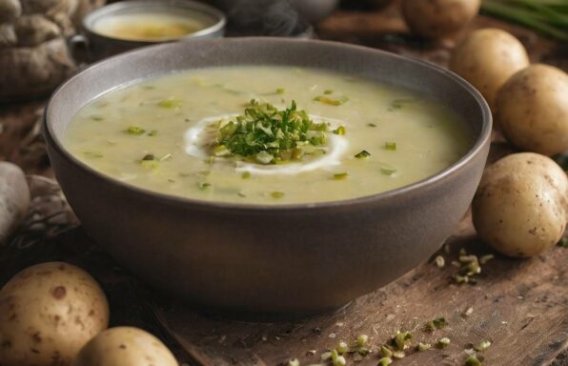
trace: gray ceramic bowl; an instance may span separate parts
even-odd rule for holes
[[[223,37],[226,24],[226,17],[222,12],[208,5],[188,0],[131,0],[109,4],[90,13],[82,20],[81,34],[71,38],[70,47],[75,57],[82,61],[91,62],[112,56],[130,50],[159,43],[207,38],[216,38]],[[131,15],[132,14],[160,14],[181,16],[198,21],[203,24],[203,29],[181,37],[159,40],[128,40],[101,34],[96,29],[97,22],[117,16]]]
[[[236,312],[293,315],[314,313],[336,308],[397,278],[427,259],[453,231],[467,210],[479,182],[489,149],[491,120],[489,108],[479,93],[463,80],[452,73],[430,64],[367,48],[327,42],[261,38],[244,38],[183,42],[151,47],[115,57],[90,67],[65,83],[53,96],[47,108],[44,129],[50,158],[61,186],[87,232],[120,263],[157,288],[178,295],[191,303],[208,309]],[[155,193],[128,185],[96,172],[72,156],[62,142],[66,127],[81,107],[98,96],[124,83],[177,70],[205,67],[242,64],[252,65],[283,64],[330,69],[408,88],[435,98],[457,111],[465,118],[475,134],[475,143],[459,161],[435,176],[389,192],[361,198],[327,203],[268,206],[204,202]]]

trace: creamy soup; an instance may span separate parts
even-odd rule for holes
[[[337,73],[306,68],[239,66],[199,69],[146,80],[103,95],[80,110],[66,130],[65,144],[74,155],[95,169],[124,182],[159,192],[202,200],[244,203],[277,204],[341,200],[370,195],[404,186],[436,174],[454,163],[472,146],[472,133],[463,120],[442,104],[405,90]]]
[[[198,31],[204,29],[205,25],[200,21],[186,17],[165,13],[157,13],[153,14],[119,14],[103,18],[96,22],[93,28],[95,32],[109,37],[127,40],[142,41],[159,41],[169,39],[176,39]]]

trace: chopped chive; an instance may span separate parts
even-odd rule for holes
[[[300,366],[300,361],[296,358],[289,360],[287,364],[287,366]]]
[[[481,352],[485,350],[490,347],[492,343],[488,340],[483,340],[476,346],[474,348],[476,351]]]
[[[385,163],[382,163],[380,167],[380,170],[382,174],[389,176],[391,176],[397,172],[397,169]]]
[[[246,171],[242,173],[241,176],[242,179],[249,179],[251,177],[251,173],[248,171]]]
[[[390,357],[383,357],[380,359],[379,360],[377,365],[380,366],[387,366],[391,365],[393,361],[392,360]]]
[[[445,318],[443,317],[439,317],[426,323],[424,327],[424,330],[428,332],[432,332],[438,329],[441,329],[447,326],[448,324]]]
[[[205,190],[211,186],[211,184],[207,182],[198,182],[198,184],[197,184],[199,189],[203,191],[204,190]]]
[[[392,358],[395,359],[400,359],[404,358],[406,354],[405,353],[404,351],[396,351],[394,352],[393,353]]]
[[[370,127],[376,127],[378,126],[374,123],[368,123],[367,126]]]
[[[393,352],[392,351],[390,348],[384,345],[383,344],[379,350],[379,354],[383,357],[392,357]]]
[[[333,94],[333,90],[329,89],[325,89],[327,90],[324,90],[324,95],[328,95]]]
[[[85,157],[90,158],[102,158],[103,156],[103,154],[99,152],[88,151],[84,151],[83,154]]]
[[[277,191],[273,191],[275,192],[271,192],[271,197],[275,199],[279,199],[283,197],[284,197],[285,193],[283,192]]]
[[[349,101],[349,98],[345,97],[345,96],[338,98],[333,98],[326,96],[318,96],[313,99],[313,100],[321,103],[334,106],[338,106],[344,104]]]
[[[125,131],[125,133],[132,135],[139,136],[145,133],[146,132],[145,129],[142,128],[137,126],[129,126]]]
[[[331,132],[335,133],[333,134],[340,135],[344,135],[346,134],[346,130],[344,126],[340,126]]]
[[[356,342],[356,346],[361,347],[365,347],[363,346],[367,345],[369,339],[368,335],[364,334],[359,334],[361,335],[357,336]]]
[[[349,348],[346,342],[342,341],[341,341],[336,348],[337,353],[341,355],[347,352],[348,352]]]
[[[384,146],[386,150],[392,151],[396,151],[397,149],[397,143],[395,142],[385,142],[385,144]]]
[[[482,362],[478,359],[476,355],[469,355],[465,362],[465,366],[482,366]]]
[[[347,178],[348,177],[348,173],[346,172],[340,172],[342,173],[337,173],[333,175],[333,179],[338,180],[343,180]]]
[[[447,337],[443,337],[439,339],[436,344],[436,347],[440,349],[446,348],[451,342],[451,340]]]
[[[395,351],[400,351],[404,350],[408,348],[411,340],[412,339],[412,335],[411,333],[407,331],[401,332],[402,331],[397,331],[396,335],[392,338],[390,342],[393,347]]]
[[[90,117],[91,120],[96,121],[100,121],[104,120],[104,117],[98,115],[94,115]]]
[[[317,123],[310,119],[306,111],[297,109],[296,103],[292,101],[290,106],[283,110],[279,110],[271,104],[251,100],[245,107],[244,114],[240,115],[229,121],[218,121],[216,143],[212,147],[212,155],[230,157],[260,164],[277,164],[292,161],[298,161],[321,153],[316,147],[327,145],[328,124],[324,123]]]
[[[396,99],[391,102],[389,107],[388,110],[390,111],[402,109],[404,105],[410,103],[414,102],[414,100],[412,99]]]
[[[432,345],[428,343],[419,342],[417,346],[417,350],[421,352],[426,351],[430,349],[431,349]]]
[[[181,107],[182,104],[181,101],[173,98],[169,98],[163,100],[158,103],[158,106],[168,109],[172,109]]]
[[[285,89],[283,88],[277,88],[276,90],[276,94],[283,94],[285,93]]]
[[[146,156],[145,154],[141,160],[142,161],[149,161],[156,160],[155,155],[153,154],[146,154]]]
[[[362,150],[354,156],[355,158],[360,159],[365,159],[371,156],[371,155],[368,151],[364,150]]]
[[[157,135],[158,133],[159,132],[155,129],[154,129],[150,131],[149,131],[147,135],[149,136],[153,136],[152,137]]]

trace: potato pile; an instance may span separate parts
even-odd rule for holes
[[[0,366],[100,366],[137,366],[149,364],[168,366],[176,366],[177,362],[169,350],[156,338],[142,330],[134,328],[114,328],[107,330],[109,318],[109,310],[106,296],[96,281],[85,271],[75,266],[61,262],[47,262],[30,267],[16,274],[0,291]]]
[[[74,20],[78,20],[86,12],[95,6],[102,5],[103,0],[0,0],[0,100],[15,99],[45,94],[53,89],[73,72],[75,68],[75,64],[68,52],[65,37],[69,36],[75,32]]]
[[[563,237],[568,219],[568,180],[565,172],[549,156],[568,151],[568,76],[564,71],[551,66],[539,64],[530,65],[526,50],[516,38],[504,31],[496,29],[482,29],[473,32],[453,50],[450,62],[450,69],[461,75],[479,90],[492,109],[496,126],[510,143],[519,149],[527,152],[513,154],[502,159],[487,168],[472,204],[473,223],[478,233],[483,240],[505,255],[516,257],[527,257],[537,255],[554,245]]]

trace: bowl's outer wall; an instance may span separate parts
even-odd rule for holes
[[[464,82],[447,72],[431,66],[373,50],[324,42],[289,41],[268,39],[236,39],[186,42],[155,47],[120,56],[94,66],[72,79],[57,92],[48,106],[45,129],[49,155],[57,176],[69,201],[88,233],[121,263],[158,288],[174,293],[198,305],[235,311],[275,313],[310,313],[340,306],[397,278],[428,258],[453,231],[467,210],[479,182],[488,153],[491,117],[485,101]],[[326,204],[261,207],[205,203],[161,195],[124,185],[95,172],[69,155],[59,143],[71,119],[80,108],[100,94],[122,83],[174,70],[237,64],[279,64],[325,68],[363,76],[379,81],[403,86],[433,96],[458,111],[467,121],[477,139],[476,146],[458,163],[440,175],[405,188],[370,197]]]

